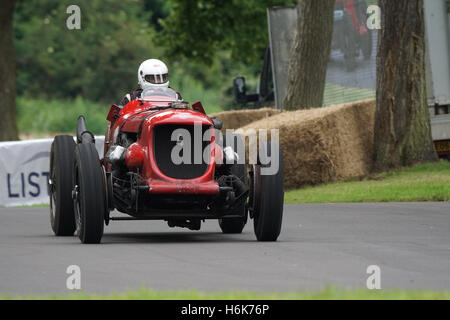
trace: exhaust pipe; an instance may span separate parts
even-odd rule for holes
[[[77,143],[95,143],[95,139],[93,134],[89,131],[86,129],[86,125],[84,116],[80,115],[78,118],[77,131]]]

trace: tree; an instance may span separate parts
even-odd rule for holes
[[[18,131],[16,121],[16,68],[15,53],[13,41],[13,17],[15,5],[15,0],[2,0],[0,7],[0,141],[11,140],[18,140]]]
[[[195,59],[200,62],[211,63],[216,52],[223,50],[231,50],[233,59],[238,62],[252,63],[260,65],[260,58],[268,44],[267,21],[267,8],[273,6],[294,5],[296,0],[234,0],[230,1],[216,0],[169,0],[170,15],[161,22],[163,28],[163,32],[159,39],[158,43],[165,44],[168,54],[173,57],[182,56]]]
[[[326,75],[326,70],[331,48],[331,43],[333,31],[333,18],[334,0],[299,0],[298,5],[297,33],[292,46],[288,72],[288,79],[285,98],[284,96],[283,107],[286,110],[306,109],[322,106]]]
[[[427,108],[425,66],[424,14],[423,0],[381,0],[382,24],[379,34],[380,39],[377,60],[377,93],[374,137],[375,155],[374,170],[379,171],[403,165],[410,165],[416,162],[437,160],[432,141],[429,113]]]
[[[119,1],[91,0],[78,1],[81,12],[81,30],[69,30],[66,25],[66,21],[69,16],[65,9],[75,1],[67,0],[30,0],[18,2],[14,18],[15,36],[18,69],[17,94],[34,98],[57,99],[74,98],[78,96],[94,101],[107,103],[118,102],[127,91],[135,89],[137,85],[137,68],[142,61],[153,56],[159,56],[163,52],[152,41],[154,30],[149,26],[150,12],[144,10],[144,2],[140,0],[123,0]]]

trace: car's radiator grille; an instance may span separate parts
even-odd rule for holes
[[[194,125],[159,125],[154,128],[154,154],[157,166],[163,174],[169,177],[177,179],[193,179],[201,176],[206,172],[209,162],[210,157],[209,146],[210,141],[203,141],[203,135],[211,126],[201,126],[202,136],[194,138]],[[185,133],[189,132],[190,140],[190,148],[187,140],[182,142],[179,138],[177,141],[172,141],[172,133],[177,129],[186,129]],[[200,158],[200,163],[193,160],[199,160],[194,158],[195,151],[194,140],[198,139],[197,143],[200,143],[201,147],[201,154],[197,153],[197,158]],[[181,159],[187,160],[183,163],[179,164],[172,162],[172,150],[176,147],[174,154],[178,155]],[[207,150],[205,160],[203,155],[206,148]],[[184,146],[182,151],[180,151],[182,146]],[[179,136],[175,134],[175,138]],[[186,155],[184,151],[188,152]],[[190,155],[188,150],[190,149]]]

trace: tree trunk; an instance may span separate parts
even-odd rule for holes
[[[18,131],[16,121],[16,64],[13,37],[13,17],[15,5],[15,0],[1,0],[0,7],[0,141],[11,140],[18,140]]]
[[[437,156],[432,142],[430,120],[427,104],[426,91],[425,60],[424,15],[423,0],[379,0],[382,14],[382,25],[379,35],[379,46],[377,60],[377,99],[374,136],[375,155],[374,170],[380,171],[404,165],[409,165],[419,162],[436,160]]]
[[[333,30],[333,12],[335,0],[299,0],[298,7],[297,33],[292,46],[288,72],[288,79],[286,93],[283,103],[283,109],[288,110],[305,109],[317,107],[322,107],[327,65],[330,53]]]

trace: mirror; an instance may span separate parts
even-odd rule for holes
[[[223,121],[219,119],[218,119],[215,117],[211,117],[210,119],[212,120],[214,128],[218,130],[221,130],[223,126]]]
[[[233,79],[233,83],[235,102],[237,104],[245,104],[247,101],[246,91],[246,87],[245,78],[243,77],[237,77]]]

